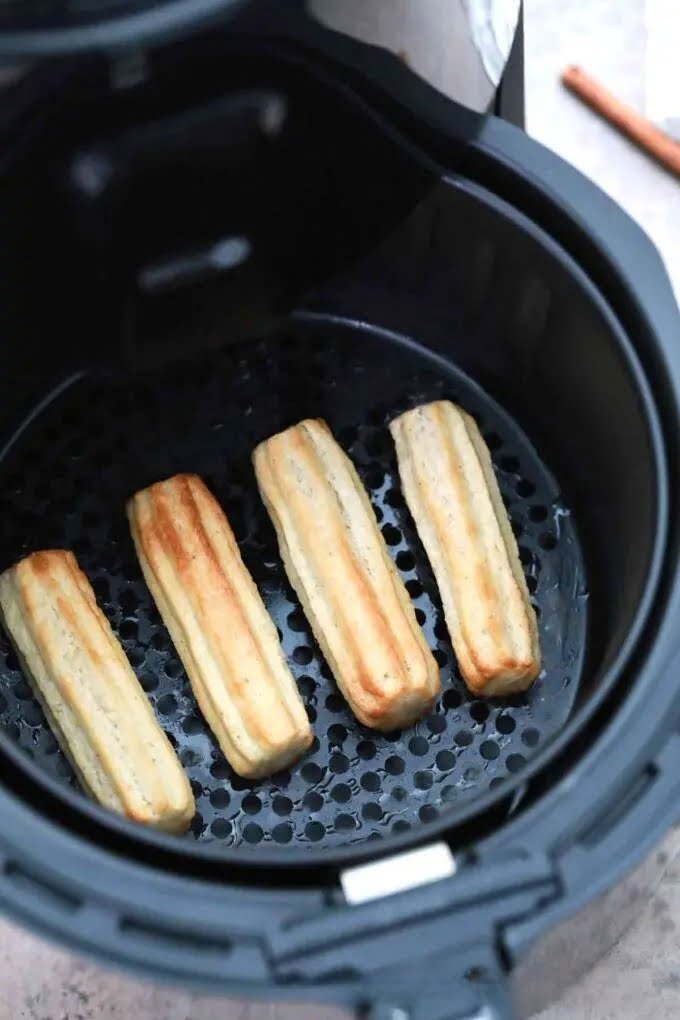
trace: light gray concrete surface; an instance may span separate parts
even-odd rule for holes
[[[676,831],[668,836],[662,845],[669,857],[669,864],[643,912],[614,947],[608,951],[582,979],[575,984],[556,1002],[536,1016],[532,1020],[676,1020],[680,1015],[680,845],[680,834]]]
[[[680,295],[680,182],[656,164],[564,90],[559,81],[560,71],[569,64],[577,62],[632,107],[645,111],[645,0],[525,0],[527,117],[528,132],[581,170],[632,215],[652,237],[664,258],[677,291]]]
[[[578,61],[634,106],[644,107],[644,0],[526,0],[528,131],[587,173],[641,223],[658,244],[680,294],[680,185],[563,92],[557,81],[564,64]],[[327,1008],[257,1005],[194,997],[107,972],[50,946],[8,924],[0,922],[0,1020],[174,1020],[330,1020],[343,1015]],[[680,868],[676,854],[678,839],[675,833],[665,843],[671,863],[662,882],[635,926],[564,999],[542,1013],[537,1020],[676,1020],[680,1015]]]

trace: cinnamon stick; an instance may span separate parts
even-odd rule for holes
[[[680,177],[680,144],[655,126],[643,116],[617,98],[578,66],[569,66],[562,74],[561,79],[563,84],[609,122],[631,139],[645,151],[673,173]]]

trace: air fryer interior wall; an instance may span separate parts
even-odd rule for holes
[[[353,319],[372,322],[407,336],[454,361],[502,404],[525,430],[555,475],[567,504],[572,510],[585,551],[590,591],[589,665],[581,694],[588,697],[631,629],[643,590],[655,539],[658,479],[650,439],[650,403],[647,385],[629,341],[606,303],[584,274],[544,232],[515,213],[500,200],[466,182],[449,180],[416,209],[403,228],[340,287],[329,288],[318,305]]]
[[[587,715],[618,678],[619,661],[637,635],[658,510],[646,385],[625,337],[590,282],[549,238],[480,189],[461,180],[444,181],[387,243],[350,273],[315,295],[283,335],[224,350],[223,355],[134,379],[84,378],[73,383],[10,444],[1,463],[3,503],[2,567],[36,546],[71,543],[87,569],[156,709],[177,743],[199,799],[199,816],[184,846],[191,851],[194,836],[222,854],[227,847],[266,853],[302,847],[316,853],[413,832],[424,822],[440,828],[511,796],[550,754],[551,740]],[[341,702],[285,580],[256,495],[247,454],[260,438],[308,414],[323,414],[356,459],[441,666],[445,692],[433,714],[411,732],[384,737],[358,728]],[[318,747],[289,774],[255,785],[232,776],[195,709],[183,674],[142,585],[123,517],[124,499],[136,488],[180,469],[202,472],[227,506],[248,563],[278,624],[316,728]],[[488,703],[471,699],[457,679],[432,579],[398,492],[385,422],[406,405],[437,396],[453,396],[480,418],[491,445],[541,616],[548,674],[525,699]],[[3,746],[18,744],[47,775],[46,797],[75,799],[81,813],[92,810],[78,792],[5,643],[1,645]],[[10,347],[1,385],[15,389]],[[18,422],[6,422],[2,439],[8,441]]]

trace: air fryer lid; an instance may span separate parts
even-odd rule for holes
[[[199,28],[212,21],[223,24],[247,4],[254,6],[253,0],[107,0],[93,4],[84,0],[67,0],[58,4],[46,4],[39,0],[11,0],[3,5],[0,17],[0,54],[6,57],[30,58],[59,57],[97,50],[115,50],[164,42]]]

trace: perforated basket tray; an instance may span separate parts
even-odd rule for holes
[[[94,588],[191,780],[198,808],[188,838],[232,845],[328,846],[384,837],[451,812],[521,771],[530,756],[564,725],[574,702],[585,651],[587,587],[573,520],[556,483],[523,432],[494,401],[448,362],[393,337],[352,328],[328,333],[320,326],[255,344],[229,348],[212,359],[125,384],[91,379],[80,381],[32,423],[1,466],[4,498],[1,561],[4,565],[39,547],[73,547]],[[256,442],[306,416],[323,416],[358,467],[388,547],[414,601],[418,620],[441,668],[443,691],[430,715],[410,729],[382,736],[359,725],[348,710],[316,645],[280,562],[273,531],[257,493],[249,456]],[[245,559],[275,621],[316,735],[311,750],[297,766],[266,781],[248,782],[233,774],[200,715],[185,674],[141,577],[124,516],[125,501],[135,489],[181,470],[200,473],[226,509]],[[527,696],[488,701],[471,698],[458,674],[433,577],[400,491],[387,421],[406,407],[438,397],[454,398],[475,416],[489,445],[539,619],[544,669]],[[54,778],[75,788],[75,780],[3,636],[0,645],[0,722],[13,740]]]

